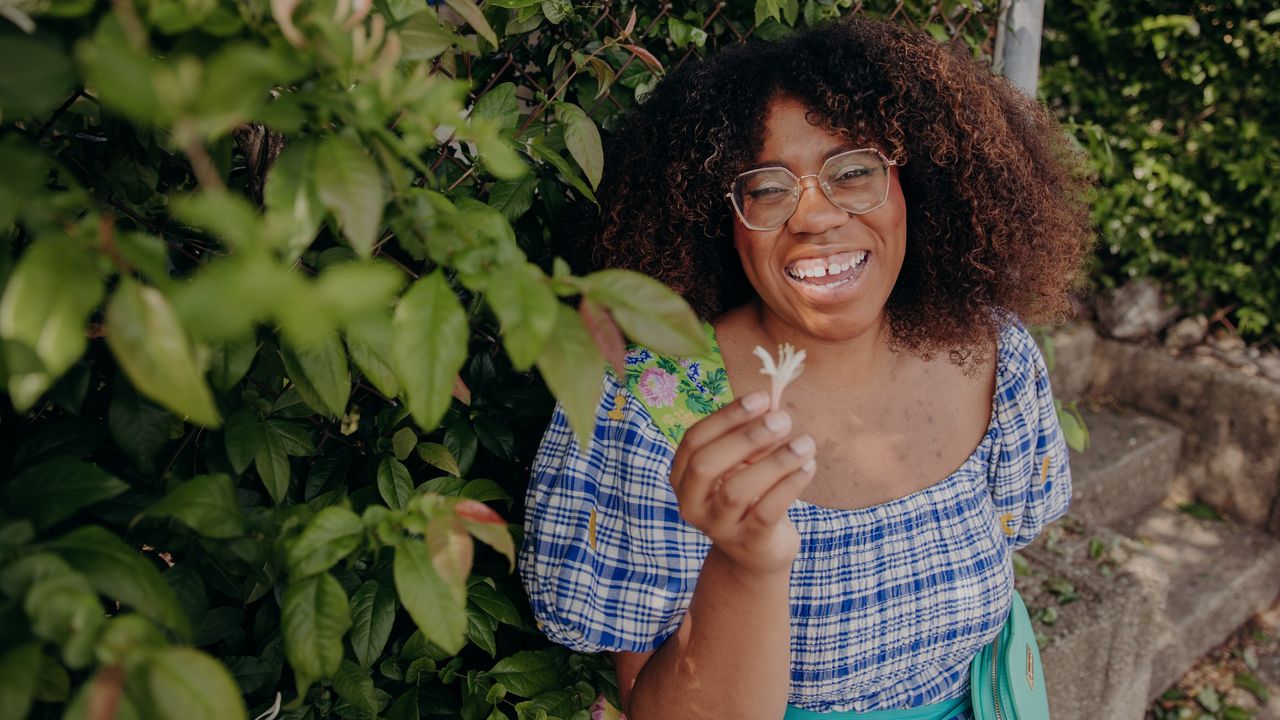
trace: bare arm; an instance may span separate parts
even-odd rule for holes
[[[799,548],[799,536],[786,516],[786,509],[813,476],[813,441],[806,437],[782,443],[790,427],[789,417],[776,412],[767,424],[760,406],[745,398],[691,427],[673,462],[672,481],[684,518],[713,540],[682,626],[653,653],[615,653],[620,693],[628,720],[669,719],[678,708],[681,718],[722,718],[776,720],[785,712],[790,676],[789,569]]]

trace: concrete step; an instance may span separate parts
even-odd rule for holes
[[[1095,404],[1081,403],[1079,407],[1090,433],[1090,446],[1083,452],[1070,451],[1070,459],[1073,481],[1072,513],[1093,525],[1115,525],[1137,516],[1160,503],[1169,494],[1175,475],[1183,433],[1175,426],[1136,412],[1110,410]]]
[[[1243,524],[1196,518],[1179,511],[1163,507],[1151,510],[1123,530],[1145,547],[1143,563],[1154,562],[1167,580],[1167,595],[1150,640],[1154,650],[1148,696],[1153,699],[1178,680],[1184,671],[1257,613],[1269,608],[1280,594],[1280,541]]]
[[[1041,643],[1051,715],[1056,720],[1140,720],[1147,706],[1154,650],[1150,639],[1167,592],[1166,577],[1139,545],[1109,529],[1088,526],[1072,515],[1049,527],[1033,545],[1020,553],[1027,563],[1015,582],[1032,615]]]

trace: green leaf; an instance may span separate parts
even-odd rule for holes
[[[514,222],[522,216],[532,207],[535,189],[538,181],[536,174],[532,173],[527,173],[516,180],[501,180],[495,183],[490,190],[487,203],[502,213],[509,221]]]
[[[402,461],[412,453],[417,444],[417,435],[411,427],[402,427],[393,434],[392,439],[392,448],[396,459]]]
[[[441,24],[435,11],[427,7],[408,18],[398,31],[402,46],[401,60],[405,62],[427,60],[433,59],[462,40],[456,33]]]
[[[394,622],[397,605],[394,587],[374,580],[370,580],[363,583],[353,596],[351,602],[351,643],[356,656],[362,666],[371,667],[379,658],[389,638]]]
[[[445,0],[446,4],[455,11],[482,37],[490,43],[494,48],[498,48],[498,41],[496,35],[476,4],[470,0]]]
[[[1267,686],[1254,675],[1251,673],[1245,672],[1234,675],[1234,685],[1247,691],[1253,695],[1260,703],[1265,704],[1269,701],[1270,693]]]
[[[336,217],[353,249],[362,257],[370,258],[377,237],[386,200],[382,174],[378,167],[359,144],[343,135],[328,135],[316,149],[314,173],[317,193],[321,201]]]
[[[476,608],[468,607],[467,612],[468,625],[467,636],[472,643],[486,652],[492,657],[496,657],[497,651],[494,622]]]
[[[408,470],[397,458],[387,454],[380,461],[377,472],[377,484],[380,495],[389,508],[399,510],[404,510],[413,494],[414,486]]]
[[[191,720],[221,720],[247,717],[247,711],[235,681],[224,665],[205,653],[190,647],[175,646],[156,650],[147,656],[148,678],[146,685],[150,692],[150,698],[160,717],[179,717]]]
[[[316,189],[315,172],[315,143],[303,139],[287,143],[272,166],[262,190],[262,204],[266,205],[266,220],[284,242],[284,259],[290,263],[298,258],[311,244],[324,221],[325,205]]]
[[[258,213],[248,201],[241,197],[220,189],[211,191],[207,190],[195,194],[175,197],[172,202],[173,213],[184,222],[194,227],[206,230],[221,238],[230,247],[251,243],[257,239],[259,224]]]
[[[346,343],[351,359],[367,379],[387,398],[393,398],[399,395],[401,388],[391,363],[393,339],[393,326],[389,315],[379,313],[368,316],[348,325],[345,332]]]
[[[531,142],[526,146],[531,152],[552,165],[570,185],[584,197],[594,203],[598,202],[591,189],[573,170],[566,160],[554,150],[535,142]]]
[[[90,526],[73,531],[50,543],[51,547],[73,568],[86,576],[96,591],[133,608],[141,614],[174,631],[183,637],[191,636],[191,626],[175,595],[153,564],[114,534],[100,527]]]
[[[11,400],[18,412],[24,412],[84,353],[86,346],[85,325],[91,312],[98,306],[103,294],[103,285],[90,254],[66,240],[44,239],[32,245],[22,256],[9,279],[0,302],[0,338],[11,341],[19,347],[7,348],[4,359],[9,373],[8,386]],[[33,354],[38,363],[26,361]],[[19,355],[19,348],[27,351]]]
[[[327,334],[321,341],[313,345],[297,348],[286,346],[281,349],[286,370],[302,398],[309,406],[331,418],[339,417],[345,413],[350,390],[350,378],[345,350],[337,334]]]
[[[255,412],[246,405],[228,415],[223,432],[225,448],[233,469],[238,474],[243,473],[260,451],[265,441],[263,429]]]
[[[7,513],[30,519],[38,529],[47,527],[71,516],[80,509],[114,497],[129,489],[129,485],[90,463],[67,457],[59,457],[25,469],[2,490],[3,504]]]
[[[65,669],[54,659],[48,655],[41,653],[36,693],[36,699],[42,702],[59,703],[64,703],[70,698],[70,677]]]
[[[139,470],[149,474],[155,473],[155,457],[162,447],[169,442],[176,420],[170,412],[142,398],[124,378],[117,377],[112,388],[112,400],[108,411],[107,424],[112,438]]]
[[[125,374],[139,392],[179,415],[206,426],[218,426],[221,421],[191,345],[169,301],[155,288],[139,285],[126,277],[120,283],[106,308],[107,343]]]
[[[281,622],[286,656],[294,670],[299,696],[304,696],[307,689],[315,680],[331,677],[339,670],[343,654],[342,637],[350,627],[351,621],[348,599],[341,585],[331,574],[323,573],[290,584],[285,592],[282,608]]]
[[[619,326],[634,340],[660,353],[685,357],[696,357],[704,355],[709,351],[707,336],[699,320],[682,298],[658,281],[635,272],[613,269],[598,272],[581,279],[583,292],[592,300],[608,308]]]
[[[333,686],[336,693],[348,703],[358,709],[371,714],[377,713],[378,701],[374,686],[371,670],[344,659],[333,679]]]
[[[604,376],[605,359],[593,342],[578,314],[563,304],[557,304],[558,315],[555,330],[556,341],[546,344],[537,361],[537,366],[548,386],[564,408],[570,424],[580,443],[585,443],[591,436],[594,429]]]
[[[501,324],[504,347],[516,370],[526,370],[537,360],[556,326],[558,301],[545,276],[537,266],[527,263],[502,273],[502,281],[490,283],[486,295],[489,304]]]
[[[1187,502],[1179,505],[1177,510],[1197,518],[1206,520],[1219,521],[1223,519],[1221,515],[1216,508],[1206,504],[1198,502]]]
[[[226,665],[238,684],[242,693],[248,694],[267,686],[275,683],[279,675],[279,667],[273,665],[258,657],[246,656],[222,656],[221,661]]]
[[[0,717],[10,718],[20,720],[26,717],[35,697],[42,656],[40,644],[32,642],[12,648],[0,655]]]
[[[403,297],[396,309],[394,318],[393,359],[401,385],[405,390],[407,405],[420,428],[428,432],[438,425],[450,403],[455,378],[466,359],[469,330],[466,315],[441,271],[437,270],[417,281]]]
[[[306,427],[295,422],[275,418],[267,420],[265,424],[266,432],[270,434],[288,456],[303,457],[317,454],[317,450]]]
[[[31,35],[22,34],[7,21],[0,25],[0,114],[9,122],[43,114],[54,108],[68,96],[76,83],[76,73],[58,35],[41,31]]]
[[[397,592],[400,600],[425,637],[451,654],[456,654],[464,646],[466,629],[465,593],[458,593],[454,586],[444,580],[435,570],[425,541],[409,539],[395,546],[394,575]]]
[[[291,577],[298,578],[324,572],[358,548],[364,536],[364,527],[359,517],[346,507],[332,506],[322,510],[312,517],[301,534],[286,544],[286,561]]]
[[[499,590],[492,586],[493,580],[489,578],[484,578],[472,583],[469,589],[469,597],[470,601],[495,620],[516,627],[523,627],[524,623],[513,601]]]
[[[250,335],[239,340],[233,340],[214,347],[209,356],[209,377],[214,387],[219,390],[227,391],[240,382],[251,367],[258,350],[258,343],[256,338]]]
[[[592,119],[578,106],[567,103],[555,103],[556,116],[564,126],[564,140],[572,156],[584,172],[593,189],[597,188],[601,178],[604,163],[602,143],[599,131]]]
[[[461,475],[458,463],[448,448],[442,444],[425,442],[418,445],[418,453],[421,459],[433,466],[456,477]]]
[[[500,660],[488,671],[480,675],[503,684],[512,693],[526,697],[533,697],[558,687],[560,680],[557,663],[557,651],[553,649],[545,650],[521,651]]]
[[[488,120],[500,129],[513,129],[519,124],[519,108],[516,97],[516,86],[510,82],[503,82],[486,91],[476,102],[471,114],[471,118]]]
[[[287,495],[291,477],[291,467],[283,444],[274,433],[264,432],[260,435],[254,459],[256,469],[274,503],[279,506]]]
[[[235,489],[231,478],[223,474],[210,474],[196,477],[188,481],[174,485],[161,500],[153,504],[141,514],[147,517],[168,517],[178,520],[202,535],[211,538],[227,539],[244,535],[246,530],[245,514],[235,497]]]

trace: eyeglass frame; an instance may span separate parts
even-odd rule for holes
[[[826,159],[818,173],[796,176],[787,168],[779,165],[753,169],[737,174],[730,185],[730,191],[725,194],[737,217],[744,227],[754,231],[771,231],[786,225],[798,210],[802,194],[807,188],[804,182],[807,178],[814,178],[828,201],[833,206],[852,215],[861,215],[873,212],[881,207],[887,202],[889,187],[887,180],[891,168],[903,166],[899,162],[886,156],[879,148],[866,147],[842,151]],[[830,188],[821,178],[822,173],[832,161],[844,156],[871,151],[883,162],[886,179],[883,198],[873,206],[860,211],[848,210],[836,204],[832,197]],[[764,170],[780,170],[792,177],[795,181],[795,187],[792,191],[795,204],[790,213],[779,223],[771,227],[754,226],[746,220],[745,214],[734,199],[732,188],[743,176]]]

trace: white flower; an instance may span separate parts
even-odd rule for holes
[[[779,344],[779,356],[776,363],[771,355],[762,346],[756,346],[752,352],[761,360],[763,366],[760,373],[771,376],[771,390],[770,409],[775,410],[779,407],[781,395],[784,388],[798,376],[803,369],[803,364],[806,354],[804,350],[797,350],[789,343]]]

